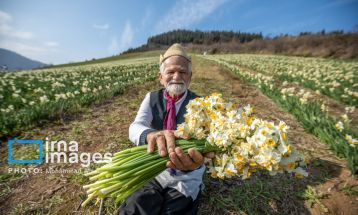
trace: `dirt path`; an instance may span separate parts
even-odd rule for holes
[[[320,214],[324,212],[318,203],[311,208],[303,201],[293,194],[305,188],[307,184],[311,185],[320,192],[328,194],[328,198],[319,200],[328,208],[330,214],[355,214],[358,210],[357,196],[349,196],[340,191],[343,186],[354,185],[358,184],[355,178],[350,177],[344,161],[338,159],[315,137],[306,133],[302,127],[293,116],[285,112],[267,97],[262,94],[254,87],[241,82],[227,71],[210,62],[194,57],[192,83],[190,88],[200,95],[208,95],[214,92],[221,92],[227,100],[240,100],[242,104],[253,104],[256,114],[260,117],[274,121],[283,120],[292,128],[288,138],[297,146],[312,155],[313,163],[309,170],[312,176],[305,180],[288,185],[289,192],[281,199],[272,201],[272,213],[291,214]],[[21,138],[41,138],[48,137],[52,139],[77,140],[80,145],[79,152],[115,152],[130,145],[127,139],[129,124],[134,118],[140,103],[146,93],[159,87],[158,82],[150,82],[143,86],[138,86],[100,105],[94,105],[85,112],[70,116],[63,120],[49,124],[44,127],[25,132]],[[5,214],[97,214],[98,206],[91,206],[83,208],[78,207],[86,194],[81,187],[86,179],[80,174],[38,174],[28,176],[5,183],[0,183],[1,189],[10,188],[10,192],[0,196],[0,211]],[[235,180],[226,184],[219,189],[209,183],[202,202],[218,202],[223,196],[236,195],[235,185],[245,186],[252,182],[246,182]],[[240,210],[235,209],[234,202],[237,206],[242,203],[233,201],[222,210],[217,205],[202,203],[200,214],[238,214]],[[286,178],[278,177],[269,182],[280,190],[280,183]],[[7,170],[5,155],[1,160],[0,172]],[[56,165],[55,168],[80,168],[79,165]],[[116,208],[108,203],[105,212],[113,213]],[[1,154],[6,154],[6,143],[2,143],[0,149]],[[49,167],[43,164],[43,168]],[[264,211],[269,209],[263,207]]]

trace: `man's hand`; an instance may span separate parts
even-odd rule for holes
[[[211,158],[215,156],[213,152],[207,153],[203,155],[195,149],[189,149],[187,154],[179,147],[175,147],[175,138],[174,131],[168,130],[164,130],[162,131],[150,132],[147,136],[148,149],[148,153],[153,153],[154,151],[155,145],[157,145],[159,155],[163,157],[169,154],[170,161],[167,162],[167,167],[185,171],[194,170],[196,169],[204,163],[204,157]]]
[[[211,158],[215,156],[214,152],[210,152],[203,155],[199,152],[196,150],[192,148],[188,150],[188,154],[185,153],[180,147],[176,147],[174,152],[169,153],[170,161],[168,161],[166,166],[169,168],[172,168],[184,171],[187,171],[194,170],[201,166],[204,162],[204,157]]]
[[[168,153],[174,152],[175,146],[175,140],[174,131],[168,130],[164,130],[162,131],[158,131],[149,133],[147,136],[148,149],[148,153],[153,153],[154,151],[155,145],[157,145],[159,155],[162,157],[166,156]]]

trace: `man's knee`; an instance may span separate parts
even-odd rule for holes
[[[172,188],[170,188],[165,197],[165,201],[163,209],[163,214],[174,214],[183,215],[181,214],[189,215],[193,215],[197,214],[199,205],[200,198],[201,194],[199,193],[196,199],[194,200],[190,197],[186,197],[178,191]]]
[[[160,193],[154,189],[146,188],[142,188],[134,193],[126,199],[120,207],[119,210],[117,214],[119,215],[140,214],[159,214],[163,200],[163,199]]]

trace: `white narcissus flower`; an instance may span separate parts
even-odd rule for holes
[[[343,114],[342,116],[341,114],[341,117],[345,123],[349,122],[349,119],[347,114]]]
[[[353,147],[356,147],[354,146],[358,145],[358,140],[353,138],[351,135],[346,134],[345,137],[345,138],[349,144]]]
[[[237,173],[237,171],[233,163],[230,162],[227,166],[226,164],[226,167],[224,171],[225,172],[225,176],[229,178],[231,178],[231,177],[236,175]]]
[[[250,105],[248,105],[244,107],[245,113],[247,116],[251,115],[254,111],[253,107]]]
[[[42,95],[39,99],[41,104],[42,103],[46,103],[50,101],[49,100],[47,96],[45,95],[43,97]]]
[[[292,171],[295,173],[295,177],[300,178],[300,179],[304,177],[307,177],[308,175],[307,171],[306,171],[300,167],[298,167]]]
[[[281,155],[278,153],[274,151],[270,150],[263,150],[265,151],[261,151],[261,153],[254,157],[255,161],[263,167],[270,171],[279,163],[281,159]]]
[[[55,94],[55,100],[58,101],[62,99],[62,100],[66,100],[67,98],[66,94],[62,93],[58,94]]]
[[[282,132],[286,133],[289,128],[290,127],[286,125],[288,124],[284,123],[286,122],[280,121],[278,127],[278,129]]]
[[[84,93],[88,92],[89,90],[89,89],[85,87],[81,87],[81,91]]]
[[[51,85],[53,88],[65,87],[65,85],[61,83],[60,83],[57,81]]]
[[[348,113],[353,113],[355,110],[355,106],[348,106],[350,107],[345,107],[345,112]]]
[[[327,106],[323,103],[322,104],[320,108],[322,112],[327,112],[328,110]]]
[[[342,132],[344,130],[344,126],[342,122],[340,121],[336,123],[335,126],[338,131]]]

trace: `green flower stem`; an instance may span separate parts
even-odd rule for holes
[[[84,186],[88,194],[88,199],[81,205],[85,205],[94,198],[104,198],[108,196],[116,198],[116,202],[121,202],[130,195],[142,186],[147,183],[157,175],[166,169],[166,163],[170,160],[169,156],[161,157],[158,153],[157,147],[152,154],[147,153],[147,144],[122,151],[114,154],[111,162],[91,172],[86,174],[86,176],[91,176],[90,180],[95,182]],[[177,140],[175,145],[180,147],[185,153],[191,148],[195,149],[202,153],[206,153],[212,151],[218,151],[219,148],[211,145],[204,140],[196,140],[193,139],[189,140]]]

